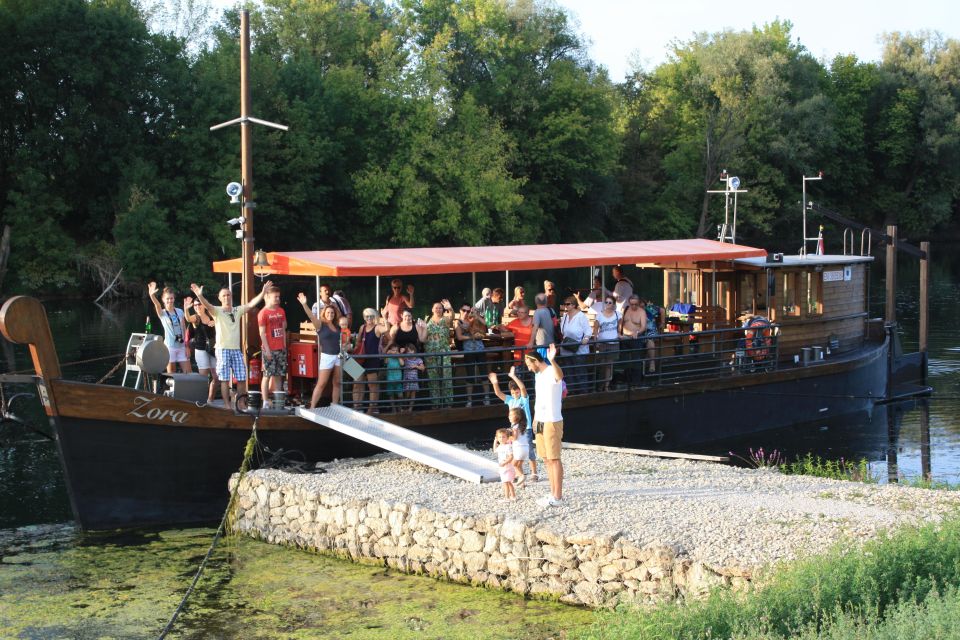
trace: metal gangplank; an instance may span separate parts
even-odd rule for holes
[[[332,405],[328,407],[315,409],[297,408],[296,412],[300,417],[384,449],[474,483],[496,482],[500,480],[498,463],[494,460],[398,426],[374,416],[359,412],[341,405]]]

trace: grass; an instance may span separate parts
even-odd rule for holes
[[[580,638],[647,640],[729,638],[758,639],[791,638],[950,637],[946,635],[925,635],[944,624],[954,635],[960,634],[960,596],[956,593],[960,582],[960,516],[944,522],[901,531],[867,542],[862,548],[852,551],[840,544],[826,555],[801,561],[769,574],[757,587],[745,594],[720,589],[701,602],[669,604],[648,612],[626,607],[600,616],[598,622]],[[920,636],[902,630],[916,627],[924,631]]]

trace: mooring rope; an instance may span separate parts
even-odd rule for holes
[[[126,361],[126,355],[118,361],[116,365],[94,384],[101,384],[116,372]]]
[[[121,357],[125,360],[126,356],[126,353],[121,353],[104,356],[68,362],[60,364],[60,368],[95,362]],[[15,375],[34,374],[34,369],[32,368],[20,370],[7,372],[5,373],[9,375]],[[121,360],[122,365],[123,360]]]
[[[160,633],[157,640],[163,640],[172,629],[177,620],[187,603],[219,541],[225,533],[231,533],[233,529],[233,519],[231,515],[234,511],[242,479],[249,470],[250,464],[258,444],[257,435],[257,416],[254,420],[250,437],[247,442],[244,451],[244,456],[239,471],[237,481],[233,489],[227,506],[210,546],[201,562],[191,583],[168,623]]]

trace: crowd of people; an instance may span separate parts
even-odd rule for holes
[[[302,291],[296,297],[313,328],[318,349],[318,377],[308,405],[315,408],[328,391],[332,402],[348,401],[357,411],[412,411],[425,376],[429,407],[472,406],[476,401],[487,405],[496,397],[508,407],[510,427],[498,430],[494,443],[508,500],[527,478],[538,481],[537,451],[545,462],[551,490],[544,504],[555,505],[561,502],[563,471],[559,456],[563,427],[560,404],[567,393],[611,390],[614,366],[621,348],[629,353],[628,377],[642,375],[636,364],[654,367],[653,340],[664,319],[663,310],[634,292],[632,283],[615,267],[613,291],[605,289],[598,277],[589,291],[574,291],[560,300],[555,283],[545,280],[543,291],[533,295],[531,310],[525,289],[518,285],[508,301],[502,288],[483,289],[480,299],[455,309],[447,298],[433,303],[424,318],[414,317],[415,288],[395,278],[380,310],[366,307],[354,332],[353,313],[345,293],[323,285],[313,306]],[[244,305],[234,305],[231,289],[224,287],[217,292],[218,306],[209,301],[196,283],[178,309],[174,290],[147,286],[170,353],[169,372],[192,372],[191,354],[200,373],[210,378],[208,401],[214,401],[218,389],[223,399],[231,398],[230,380],[236,381],[236,394],[246,394],[248,374],[241,346],[241,318],[255,311],[261,346],[261,392],[266,407],[273,391],[282,389],[287,376],[289,330],[279,288],[267,280],[260,293]],[[342,392],[343,368],[349,358],[360,369],[352,371],[349,393]],[[524,377],[536,385],[533,417]],[[507,369],[509,395],[500,389],[499,369]],[[496,342],[501,357],[487,358]],[[523,475],[524,462],[530,466],[530,475]]]
[[[509,301],[502,288],[484,288],[479,299],[456,308],[445,298],[430,305],[430,313],[419,319],[414,315],[415,287],[396,278],[379,309],[363,308],[358,326],[353,324],[353,311],[345,294],[324,284],[319,287],[319,298],[311,305],[302,291],[296,297],[314,330],[319,353],[317,381],[308,405],[315,407],[328,394],[334,403],[343,400],[366,412],[411,411],[418,406],[441,408],[490,403],[496,394],[496,383],[489,374],[513,364],[521,376],[527,375],[525,355],[533,351],[547,362],[547,349],[553,343],[567,372],[564,392],[609,391],[614,383],[614,366],[624,352],[626,384],[638,384],[643,372],[656,369],[654,339],[664,320],[663,309],[638,295],[619,267],[613,267],[614,289],[610,291],[596,278],[590,290],[573,290],[561,299],[553,282],[545,280],[543,291],[529,298],[523,285],[515,287]],[[231,377],[237,384],[237,393],[246,393],[247,373],[240,342],[240,318],[256,310],[261,346],[261,393],[267,406],[272,392],[283,388],[288,366],[288,326],[278,287],[268,280],[259,294],[246,305],[233,306],[231,289],[224,287],[218,293],[219,306],[203,296],[203,288],[194,283],[180,310],[173,290],[165,287],[159,300],[156,282],[147,286],[171,356],[168,371],[192,372],[191,353],[199,372],[210,377],[209,398],[213,402],[218,388],[223,398],[229,398]],[[347,389],[341,389],[342,369],[348,357],[354,362]],[[424,387],[429,393],[426,403],[415,402]]]

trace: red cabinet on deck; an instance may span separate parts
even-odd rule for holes
[[[309,378],[317,378],[318,372],[318,352],[316,343],[291,342],[289,346],[288,355],[288,369],[290,377]]]

